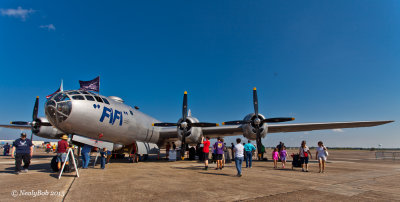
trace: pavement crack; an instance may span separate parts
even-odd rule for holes
[[[66,197],[70,190],[77,177],[74,177],[74,178],[71,183],[63,197],[62,202],[64,202]]]

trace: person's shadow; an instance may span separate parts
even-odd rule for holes
[[[44,173],[54,173],[52,169],[51,170],[50,161],[49,163],[33,164],[30,165],[28,169],[29,171],[27,172],[32,171]],[[15,172],[15,166],[11,166],[13,167],[8,167],[4,169],[6,170],[0,171],[0,173],[7,173],[14,174]],[[25,165],[23,164],[23,162],[21,166]]]

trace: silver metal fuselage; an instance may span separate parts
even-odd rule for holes
[[[159,128],[152,127],[152,123],[159,121],[121,102],[120,98],[112,97],[108,97],[82,91],[64,91],[54,96],[47,101],[45,108],[46,116],[53,126],[69,134],[76,134],[91,138],[123,145],[129,145],[137,141],[155,143],[159,143]],[[102,102],[99,102],[99,99],[90,100],[86,97],[100,97]],[[63,95],[65,99],[60,99]],[[77,97],[80,99],[73,99]]]

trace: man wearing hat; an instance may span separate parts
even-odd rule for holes
[[[67,143],[68,136],[64,134],[62,136],[60,141],[58,141],[57,152],[57,156],[58,168],[60,171],[61,167],[61,163],[65,161],[67,153],[67,150],[69,146],[68,141]],[[68,165],[68,161],[66,164]]]
[[[33,156],[33,145],[31,140],[26,138],[26,133],[21,133],[21,137],[13,142],[12,152],[11,153],[11,157],[14,158],[14,152],[16,153],[15,154],[16,174],[20,174],[22,169],[21,170],[22,159],[24,163],[23,169],[24,168],[23,172],[28,172],[28,168],[30,164],[31,157]]]

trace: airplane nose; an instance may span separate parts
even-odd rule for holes
[[[68,95],[67,95],[63,93],[59,93],[48,100],[45,105],[45,113],[50,123],[56,126],[66,120],[70,114],[72,109],[72,105]]]

